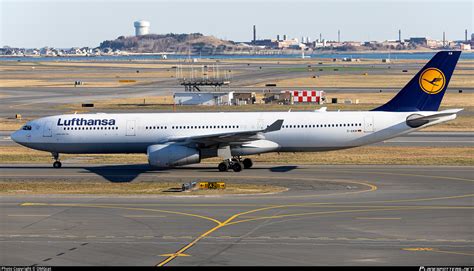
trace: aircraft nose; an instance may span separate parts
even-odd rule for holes
[[[19,141],[19,136],[20,138],[19,134],[20,132],[18,131],[13,132],[10,136],[10,137],[13,141],[18,143]]]

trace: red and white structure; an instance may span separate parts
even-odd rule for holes
[[[292,95],[292,99],[293,103],[313,103],[322,104],[324,101],[325,97],[325,93],[324,91],[310,90],[291,90],[293,91],[289,91]]]

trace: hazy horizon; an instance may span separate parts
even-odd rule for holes
[[[398,29],[402,29],[402,38],[424,36],[440,40],[444,30],[448,40],[464,40],[464,29],[468,30],[469,39],[472,32],[473,1],[425,1],[417,0],[413,2],[393,1],[258,1],[152,1],[143,1],[138,2],[114,0],[90,1],[24,1],[0,0],[1,19],[0,36],[0,46],[36,48],[47,46],[60,48],[79,47],[95,47],[105,40],[115,39],[119,36],[134,36],[133,22],[140,19],[151,22],[150,32],[157,34],[198,32],[224,39],[236,41],[250,41],[252,37],[252,26],[257,25],[257,38],[275,38],[277,34],[299,39],[303,36],[309,36],[313,41],[321,32],[324,39],[337,40],[337,30],[341,29],[341,40],[398,40]]]

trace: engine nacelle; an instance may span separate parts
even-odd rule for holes
[[[155,144],[157,145],[152,145],[147,148],[148,161],[151,166],[162,167],[170,167],[191,164],[196,163],[200,163],[201,156],[198,149],[188,147],[175,144]]]

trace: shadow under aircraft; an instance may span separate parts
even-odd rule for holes
[[[272,167],[268,169],[272,172],[288,172],[294,170],[298,168],[298,166],[275,166],[277,167]]]
[[[132,182],[142,174],[149,172],[158,173],[168,173],[172,170],[177,168],[165,168],[161,169],[159,168],[153,167],[147,164],[135,164],[131,165],[110,165],[83,167],[86,170],[90,172],[98,175],[111,182],[117,183]],[[270,167],[267,169],[271,172],[288,172],[294,170],[298,168],[298,166],[278,166],[274,167]],[[198,167],[188,166],[179,168],[179,170],[195,170],[199,169],[205,172],[215,172],[213,167],[204,167],[200,166]]]
[[[144,173],[149,172],[159,173],[160,172],[165,173],[165,170],[161,170],[154,168],[147,164],[135,164],[131,165],[110,165],[83,167],[84,169],[88,171],[96,174],[111,182],[118,183],[131,182],[135,180],[139,176]]]

